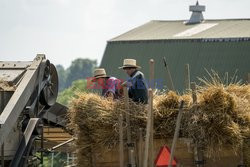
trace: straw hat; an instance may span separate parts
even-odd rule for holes
[[[110,77],[106,75],[106,72],[104,68],[98,68],[94,70],[94,77],[93,75],[94,78],[93,79],[101,78],[105,78]]]
[[[124,59],[123,64],[123,66],[118,68],[121,69],[126,68],[129,67],[127,68],[131,67],[138,68],[142,68],[140,66],[136,65],[136,60],[134,59]]]

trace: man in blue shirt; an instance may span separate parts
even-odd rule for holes
[[[125,70],[123,71],[125,71],[129,77],[129,78],[125,85],[128,87],[128,92],[129,98],[130,98],[135,102],[146,104],[148,103],[148,87],[143,73],[137,69],[142,68],[136,64],[136,60],[134,59],[124,59],[123,66],[118,68]]]

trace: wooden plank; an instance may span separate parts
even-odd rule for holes
[[[72,137],[70,134],[66,133],[43,133],[43,134],[45,138],[49,138],[62,137]]]
[[[46,133],[51,133],[54,132],[52,133],[58,132],[63,133],[67,132],[63,129],[61,128],[47,127],[44,127],[43,129],[45,134]]]

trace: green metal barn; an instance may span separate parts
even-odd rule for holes
[[[204,20],[199,5],[191,6],[190,9],[193,13],[190,19],[186,22],[182,20],[178,21],[151,21],[143,25],[129,31],[108,41],[100,67],[105,68],[108,74],[119,78],[127,79],[123,71],[118,69],[118,66],[122,65],[124,58],[132,58],[136,59],[138,64],[142,67],[141,71],[145,74],[147,79],[149,76],[149,61],[152,57],[155,61],[155,77],[159,88],[163,88],[164,85],[167,85],[167,73],[163,61],[163,57],[166,57],[167,63],[172,76],[175,89],[181,92],[184,90],[185,64],[189,64],[191,77],[191,82],[195,82],[199,84],[197,77],[203,77],[208,75],[205,69],[209,70],[213,69],[223,76],[228,71],[229,76],[233,76],[237,70],[237,77],[243,80],[241,82],[247,82],[248,74],[250,71],[250,19],[234,19],[212,20]],[[197,15],[201,14],[198,18]]]

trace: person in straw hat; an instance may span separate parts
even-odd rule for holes
[[[91,81],[96,83],[96,87],[93,87],[97,89],[102,89],[102,96],[107,97],[114,99],[116,99],[120,97],[121,95],[120,87],[121,85],[121,81],[118,79],[114,77],[108,76],[104,68],[98,68],[94,70],[94,75],[91,79]]]
[[[123,64],[123,66],[119,67],[119,69],[123,69],[127,74],[129,77],[129,79],[124,83],[122,84],[128,87],[128,92],[129,98],[130,98],[135,102],[146,104],[148,103],[148,88],[147,84],[145,80],[144,74],[140,71],[137,69],[142,68],[136,64],[136,60],[134,59],[124,59]]]

